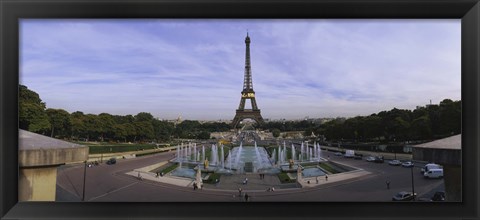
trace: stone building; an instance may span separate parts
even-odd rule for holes
[[[19,130],[19,150],[18,154],[19,168],[19,197],[19,201],[55,201],[57,169],[60,165],[71,163],[85,162],[88,158],[89,151],[88,147],[52,138],[23,130]]]
[[[413,159],[418,160],[431,162],[442,165],[444,172],[445,192],[447,201],[461,201],[462,197],[462,175],[461,171],[462,161],[461,149],[462,149],[461,135],[457,135],[418,145],[413,145]]]

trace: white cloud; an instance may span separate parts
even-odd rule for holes
[[[40,94],[48,107],[96,113],[131,114],[147,111],[161,118],[175,118],[181,114],[183,118],[202,119],[232,118],[238,105],[243,82],[245,47],[244,40],[246,28],[250,31],[253,81],[258,103],[265,118],[286,118],[352,116],[369,114],[393,108],[411,108],[425,104],[431,99],[437,103],[446,98],[460,100],[460,21],[418,20],[385,21],[375,20],[350,21],[346,20],[274,20],[144,20],[130,21],[108,20],[75,20],[69,21],[23,20],[21,27],[21,82]]]

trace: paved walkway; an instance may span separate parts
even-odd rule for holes
[[[239,188],[250,191],[256,191],[260,192],[265,191],[269,188],[274,187],[276,191],[298,189],[302,188],[323,187],[327,185],[331,186],[345,181],[359,179],[367,176],[372,173],[361,169],[353,171],[329,175],[328,176],[328,180],[323,176],[319,176],[319,180],[317,184],[316,177],[303,178],[299,185],[299,183],[292,183],[282,184],[278,178],[278,176],[274,174],[265,174],[262,179],[259,174],[246,174],[226,175],[222,175],[218,183],[216,184],[203,184],[205,190],[228,191],[238,191]],[[146,180],[163,183],[185,187],[193,187],[193,179],[174,176],[167,174],[163,176],[156,177],[155,173],[148,172],[147,169],[140,168],[126,173],[128,175],[138,177],[139,173],[143,180]],[[248,180],[247,184],[242,184],[247,177]]]

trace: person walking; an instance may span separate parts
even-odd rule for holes
[[[318,175],[316,178],[316,184],[320,183],[319,182]]]
[[[390,181],[387,180],[386,183],[387,189],[390,189]]]
[[[328,175],[325,175],[325,180],[328,181]]]
[[[242,188],[238,188],[239,196],[242,196]]]
[[[245,198],[245,202],[248,202],[249,198],[248,194],[246,192],[244,198]]]

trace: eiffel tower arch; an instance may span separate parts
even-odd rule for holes
[[[245,38],[246,50],[245,65],[244,80],[243,89],[241,93],[241,98],[239,106],[237,110],[234,118],[232,122],[232,125],[235,129],[241,120],[248,119],[252,119],[258,123],[256,124],[260,124],[264,122],[263,118],[256,102],[255,95],[253,88],[251,68],[250,61],[250,39],[247,32],[246,40]],[[252,109],[245,109],[245,103],[248,99],[251,103]]]

